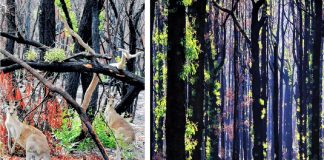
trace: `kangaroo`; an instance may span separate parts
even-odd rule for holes
[[[7,115],[5,123],[8,133],[8,148],[10,153],[13,154],[15,151],[15,147],[16,143],[20,144],[26,151],[26,160],[33,160],[31,159],[39,160],[42,156],[44,160],[49,160],[50,158],[50,151],[48,143],[46,138],[44,134],[39,130],[32,126],[21,123],[18,119],[17,112],[17,106],[18,106],[17,102],[13,103],[14,102],[8,102],[6,103],[7,107]],[[13,137],[15,141],[12,147],[11,146],[11,137]]]
[[[84,110],[85,111],[86,111],[89,105],[90,100],[94,90],[98,83],[99,79],[97,75],[98,74],[94,74],[91,82],[87,89],[85,94],[84,99],[81,106]],[[119,70],[121,70],[125,64],[126,60],[126,58],[129,59],[135,58],[140,55],[144,53],[145,52],[139,52],[134,55],[131,55],[127,50],[120,48],[119,47],[117,51],[121,51],[122,53],[122,57],[120,62],[118,63],[110,63],[109,65],[116,67]],[[84,123],[82,123],[82,129],[83,131],[87,131],[87,129]],[[83,41],[82,43],[84,43]]]
[[[110,128],[114,134],[115,137],[118,143],[117,148],[117,159],[119,160],[120,158],[120,151],[119,144],[120,145],[123,146],[129,146],[135,139],[135,133],[133,130],[132,126],[123,118],[115,111],[114,106],[114,98],[116,94],[116,92],[112,93],[114,94],[109,94],[109,95],[106,108],[104,114],[107,123]]]

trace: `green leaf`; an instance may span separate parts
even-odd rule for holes
[[[259,101],[260,105],[264,106],[264,100],[260,98]]]

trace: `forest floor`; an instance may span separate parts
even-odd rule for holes
[[[144,91],[141,91],[139,94],[135,116],[133,123],[130,123],[132,126],[135,132],[135,143],[134,141],[135,146],[131,149],[131,153],[135,156],[131,159],[134,160],[141,160],[145,159],[145,147],[144,149],[145,143],[145,104]],[[88,159],[86,160],[95,159],[102,159],[102,155],[97,147],[84,151],[73,151],[72,153],[68,153],[68,155],[64,155],[56,156],[51,155],[51,159],[72,159],[79,160]],[[6,153],[0,153],[0,160],[4,159],[5,160],[9,160],[15,159],[24,160],[25,158],[23,157],[11,156]],[[113,148],[105,148],[111,160],[113,160],[117,159],[116,156],[116,152],[117,150]],[[115,102],[116,102],[120,101],[120,97],[116,97]],[[79,96],[77,96],[77,102],[81,101]]]

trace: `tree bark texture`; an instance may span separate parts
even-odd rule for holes
[[[167,60],[168,68],[173,68],[168,70],[167,75],[167,86],[166,111],[166,152],[167,160],[173,160],[177,159],[180,160],[185,160],[185,124],[186,126],[185,109],[186,100],[185,81],[179,78],[179,73],[183,71],[183,66],[185,62],[185,50],[184,45],[180,45],[182,44],[185,37],[184,31],[185,27],[185,7],[181,0],[175,0],[173,1],[169,1],[169,10],[172,10],[174,12],[169,12],[168,19],[168,35],[173,38],[168,38],[168,51]]]

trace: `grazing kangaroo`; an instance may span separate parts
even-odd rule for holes
[[[108,125],[114,134],[115,137],[118,143],[117,148],[117,159],[119,160],[120,158],[120,150],[119,145],[124,146],[129,146],[135,139],[135,133],[133,130],[132,126],[123,118],[115,111],[114,106],[114,98],[116,94],[116,92],[112,93],[114,94],[109,94],[109,95],[106,108],[104,114],[106,121],[108,124]]]
[[[18,104],[15,102],[16,103],[10,102],[6,102],[7,108],[7,115],[5,123],[8,133],[8,148],[10,153],[13,154],[15,150],[15,147],[16,143],[20,144],[25,150],[26,148],[26,160],[30,160],[32,159],[39,160],[42,156],[44,160],[49,160],[50,158],[50,152],[48,143],[46,138],[44,134],[39,130],[32,126],[21,123],[18,119],[17,112],[17,108]],[[13,137],[15,141],[12,147],[11,146],[11,137]]]

